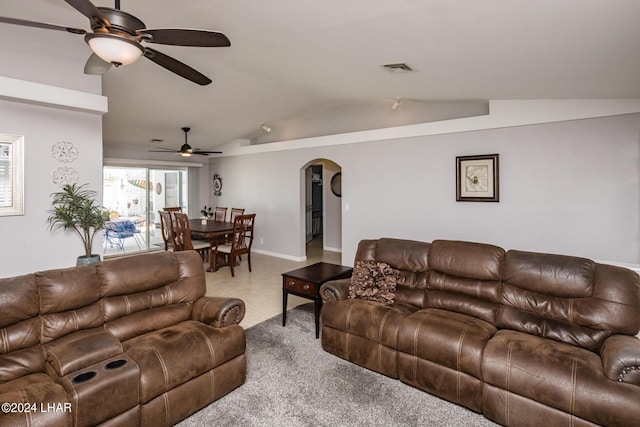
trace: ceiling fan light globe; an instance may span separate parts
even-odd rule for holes
[[[93,33],[85,35],[85,40],[95,54],[105,61],[111,63],[118,65],[128,65],[134,63],[143,55],[144,51],[142,47],[136,42],[116,35],[104,33]]]
[[[189,157],[193,154],[189,151],[184,151],[186,152],[180,152],[181,156],[185,157]]]

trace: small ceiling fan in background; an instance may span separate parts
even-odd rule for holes
[[[230,41],[224,34],[212,31],[193,29],[147,29],[144,23],[134,16],[120,10],[120,0],[115,0],[115,8],[97,7],[89,0],[64,0],[70,5],[89,19],[92,32],[81,29],[0,16],[0,22],[10,24],[55,30],[84,35],[85,41],[94,52],[85,64],[84,73],[102,75],[113,66],[130,65],[143,56],[170,71],[200,85],[206,85],[212,82],[209,78],[185,64],[152,48],[142,46],[142,42],[182,46],[209,47],[230,47]]]
[[[190,127],[181,127],[185,134],[185,141],[179,150],[174,150],[165,148],[161,148],[156,150],[149,150],[149,152],[155,152],[174,153],[182,155],[187,157],[193,154],[198,155],[203,155],[207,156],[210,154],[222,154],[222,151],[213,151],[193,150],[191,146],[187,143],[187,135],[190,130]]]

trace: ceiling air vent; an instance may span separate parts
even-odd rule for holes
[[[394,73],[405,73],[413,71],[413,70],[410,66],[405,63],[391,63],[393,64],[388,64],[382,65],[383,68],[389,72]]]

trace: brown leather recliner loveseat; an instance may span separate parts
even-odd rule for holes
[[[500,424],[518,426],[640,426],[640,340],[634,336],[640,330],[640,277],[629,269],[597,263],[583,258],[510,250],[487,244],[440,240],[430,243],[384,238],[377,240],[364,240],[359,245],[355,260],[387,264],[399,271],[394,303],[388,304],[349,297],[349,279],[325,283],[320,291],[324,301],[322,316],[322,348],[330,353],[471,409]]]
[[[47,271],[0,280],[0,425],[67,426],[102,425],[106,426],[135,425],[161,426],[172,425],[243,384],[246,378],[245,335],[239,324],[245,313],[244,301],[233,298],[205,297],[205,279],[201,258],[195,251],[163,252],[122,258],[77,267]]]

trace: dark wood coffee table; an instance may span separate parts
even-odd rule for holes
[[[316,338],[319,338],[319,318],[322,302],[319,292],[321,285],[328,281],[350,277],[353,269],[349,267],[327,263],[320,262],[305,267],[282,274],[283,278],[283,326],[286,326],[286,318],[288,294],[292,294],[309,299],[314,301]]]

